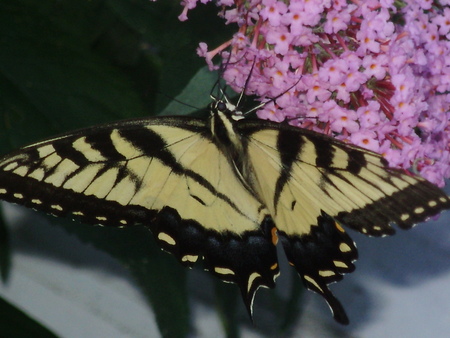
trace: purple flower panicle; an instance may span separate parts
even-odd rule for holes
[[[239,93],[244,88],[247,78],[251,76],[245,93],[257,95],[263,102],[278,96],[275,102],[268,103],[257,113],[260,118],[281,121],[287,119],[291,124],[324,133],[380,153],[394,166],[413,170],[439,186],[444,186],[444,179],[450,176],[450,0],[430,1],[356,0],[284,0],[215,0],[226,22],[238,24],[239,30],[232,38],[213,50],[209,50],[206,44],[200,44],[198,54],[203,56],[211,69],[219,67],[213,63],[214,56],[220,54],[227,64],[223,76],[230,86]],[[198,0],[183,0],[184,10],[179,19],[187,19],[187,13],[197,5]],[[211,0],[201,0],[205,4]]]

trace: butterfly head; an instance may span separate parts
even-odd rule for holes
[[[232,103],[224,96],[224,99],[218,99],[212,96],[211,95],[212,101],[209,107],[211,115],[217,114],[226,115],[226,116],[231,118],[236,121],[244,118],[243,112],[239,110],[237,106]]]

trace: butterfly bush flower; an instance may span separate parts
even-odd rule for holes
[[[219,53],[226,64],[223,76],[230,86],[239,93],[250,76],[245,93],[257,95],[263,102],[273,98],[257,113],[260,118],[278,121],[288,120],[291,124],[317,131],[380,153],[394,166],[413,170],[441,187],[450,174],[450,0],[430,1],[358,0],[347,1],[341,0],[215,0],[227,24],[236,23],[239,28],[235,35],[212,51],[202,42],[197,53],[203,56],[211,69],[219,67],[211,61]],[[187,12],[198,5],[198,0],[184,0],[181,20],[187,19]],[[200,0],[204,4],[212,0]]]

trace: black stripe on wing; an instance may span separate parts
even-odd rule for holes
[[[144,224],[153,218],[156,212],[139,206],[125,206],[117,202],[100,199],[94,196],[88,196],[65,189],[56,187],[48,183],[43,182],[30,178],[18,176],[9,172],[0,171],[0,198],[6,201],[18,204],[56,216],[71,216],[85,223],[119,227],[137,224]],[[3,182],[8,182],[8,188],[4,188]]]
[[[94,134],[88,135],[83,138],[77,135],[62,139],[60,142],[56,141],[52,143],[56,153],[63,158],[66,158],[80,166],[84,166],[88,165],[90,161],[85,156],[82,152],[69,145],[78,139],[84,139],[85,143],[90,145],[93,149],[97,150],[106,161],[118,162],[126,160],[126,157],[119,153],[113,145],[111,141],[110,130],[99,130],[99,132]]]
[[[203,187],[211,192],[211,194],[224,201],[233,208],[235,212],[242,214],[241,209],[227,196],[219,192],[218,189],[202,176],[188,168],[186,168],[178,162],[174,155],[169,149],[171,145],[166,143],[162,137],[158,133],[148,129],[141,128],[141,129],[130,130],[130,129],[119,130],[120,136],[128,141],[145,156],[148,157],[156,158],[163,162],[166,166],[170,168],[172,172],[179,175],[183,175],[192,179]],[[202,132],[199,137],[211,138],[206,131],[202,129],[197,132]],[[200,203],[203,203],[200,197],[196,198]]]
[[[275,209],[278,204],[281,192],[282,192],[284,187],[289,181],[291,177],[291,173],[292,167],[295,162],[297,158],[297,154],[301,152],[301,148],[303,144],[302,139],[298,136],[298,132],[294,130],[287,129],[279,133],[277,141],[277,147],[279,151],[281,164],[280,167],[280,173],[276,183],[275,189],[273,207],[274,205]]]

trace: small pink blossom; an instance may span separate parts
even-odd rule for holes
[[[439,27],[439,34],[443,36],[447,35],[450,31],[450,8],[446,7],[448,8],[444,8],[443,13],[440,15],[435,16],[431,21]]]
[[[284,55],[288,52],[293,37],[291,35],[287,30],[288,29],[271,29],[271,30],[267,32],[266,39],[266,41],[270,44],[274,45],[274,51],[278,54]]]
[[[325,62],[319,71],[319,77],[323,82],[328,82],[332,85],[338,85],[344,82],[346,78],[346,73],[348,70],[348,65],[346,61],[341,59],[331,59]]]
[[[280,25],[280,21],[282,20],[282,16],[287,10],[287,6],[282,2],[275,0],[263,0],[262,3],[264,7],[263,8],[259,13],[262,19],[267,20],[270,24],[271,25],[275,27]]]
[[[373,76],[374,77],[379,80],[383,79],[386,75],[387,69],[387,65],[388,57],[382,54],[377,56],[371,55],[370,54],[363,57],[362,65],[364,68],[364,74],[369,78]]]
[[[332,93],[328,90],[329,86],[328,84],[320,81],[317,73],[310,76],[306,76],[302,77],[301,82],[307,88],[306,92],[306,96],[307,102],[311,104],[317,100],[324,101],[328,100]]]
[[[351,134],[350,140],[353,144],[357,144],[360,145],[365,148],[375,152],[378,152],[380,148],[379,142],[377,136],[377,135],[374,131],[366,130],[360,130]]]
[[[359,122],[362,128],[369,129],[377,125],[381,122],[386,120],[385,115],[381,114],[380,106],[379,102],[373,100],[369,101],[367,106],[363,106],[359,108],[356,113],[358,117]]]
[[[282,24],[289,27],[290,32],[295,35],[299,34],[303,29],[304,25],[311,21],[309,17],[308,19],[308,14],[304,12],[304,8],[302,2],[293,2],[289,5],[288,12],[283,15],[281,19]]]
[[[379,39],[383,40],[391,37],[395,30],[394,24],[390,20],[390,16],[388,10],[385,8],[381,8],[377,11],[375,11],[366,3],[361,6],[361,12],[364,18],[364,20],[361,25],[361,29],[369,33],[367,34],[371,36],[375,39]]]
[[[327,13],[327,20],[324,26],[324,31],[329,34],[336,33],[340,32],[339,31],[347,29],[349,21],[350,21],[351,17],[350,13],[346,11],[341,11],[333,10]]]
[[[404,73],[402,74],[397,74],[393,76],[391,80],[396,89],[396,96],[397,100],[409,101],[412,97],[414,94],[414,86],[413,77],[411,73],[408,77],[408,75]]]

